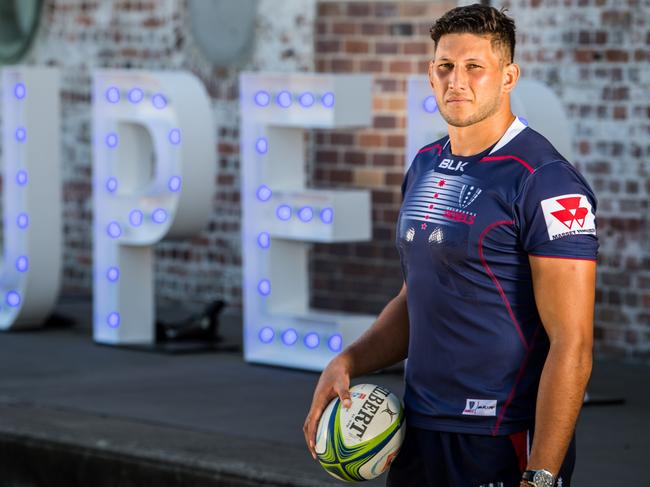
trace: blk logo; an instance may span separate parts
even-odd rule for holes
[[[448,169],[454,171],[459,171],[464,172],[464,167],[469,163],[461,161],[460,160],[456,161],[452,159],[444,158],[438,167],[441,168]]]
[[[552,215],[570,230],[572,229],[574,222],[577,222],[580,228],[584,227],[586,217],[589,212],[588,208],[580,206],[581,197],[569,197],[556,200],[564,209],[562,210],[552,212]]]

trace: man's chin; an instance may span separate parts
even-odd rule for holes
[[[448,125],[455,127],[461,128],[469,126],[475,123],[474,117],[468,116],[470,117],[450,117],[445,115],[441,113],[442,117]]]

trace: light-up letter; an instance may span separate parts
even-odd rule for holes
[[[105,71],[95,71],[93,88],[94,268],[94,340],[106,344],[152,344],[155,340],[153,246],[164,238],[178,238],[190,236],[200,230],[209,216],[216,172],[214,125],[210,109],[210,100],[202,84],[192,74],[180,72]]]
[[[2,71],[3,97],[2,101],[3,145],[4,263],[0,288],[0,330],[9,330],[39,327],[51,311],[59,293],[62,245],[59,116],[59,69],[22,67],[5,67]]]
[[[572,154],[571,132],[568,120],[558,96],[547,86],[537,81],[520,79],[515,89],[511,95],[511,105],[513,113],[527,126],[530,122],[531,127],[542,134],[551,141],[561,154],[571,160]],[[409,167],[419,149],[447,135],[447,125],[438,110],[435,98],[432,93],[432,89],[426,76],[411,76],[408,81],[408,95],[407,138],[405,169]]]
[[[247,361],[315,370],[321,370],[333,356],[367,329],[375,317],[313,310],[309,308],[308,249],[312,242],[367,241],[371,236],[370,193],[364,190],[330,191],[305,189],[304,131],[313,128],[367,127],[371,120],[371,77],[363,75],[292,74],[278,75],[248,73],[240,76],[241,117],[242,207],[244,330],[245,357]]]

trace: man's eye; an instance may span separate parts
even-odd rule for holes
[[[440,64],[439,67],[445,69],[449,69],[453,67],[453,65],[449,63],[442,63],[444,64]]]
[[[468,67],[470,69],[480,68],[480,66],[475,64],[469,64]]]

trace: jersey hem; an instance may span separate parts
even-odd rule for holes
[[[439,431],[453,433],[460,433],[481,435],[488,436],[505,436],[522,431],[532,429],[533,422],[528,422],[524,421],[504,424],[502,423],[499,428],[498,434],[494,435],[494,424],[476,425],[468,425],[466,420],[455,420],[446,421],[442,420],[410,415],[407,412],[406,423],[417,428],[435,431]]]

